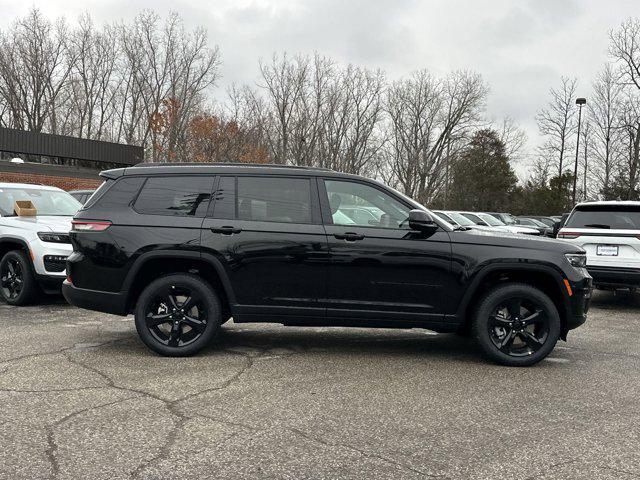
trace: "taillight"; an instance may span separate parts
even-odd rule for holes
[[[574,239],[579,237],[581,233],[576,232],[564,231],[560,231],[557,236],[557,238],[570,239]]]
[[[75,219],[72,223],[72,231],[90,231],[92,232],[103,231],[110,227],[112,222],[106,221],[75,221]]]

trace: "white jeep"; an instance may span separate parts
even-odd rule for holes
[[[82,205],[67,192],[58,188],[38,185],[6,183],[0,183],[0,297],[12,305],[23,305],[33,302],[42,293],[58,293],[66,276],[66,259],[73,250],[69,238],[72,217]],[[16,201],[27,201],[27,209],[34,206],[35,210],[27,211],[16,208]]]
[[[640,288],[640,201],[599,201],[581,203],[576,206],[558,233],[557,237],[586,249],[586,268],[592,277],[595,288],[610,289],[627,288],[633,290]]]

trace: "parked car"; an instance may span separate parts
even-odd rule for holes
[[[463,215],[457,212],[447,211],[434,211],[434,213],[444,220],[448,222],[452,225],[457,228],[470,228],[478,230],[482,230],[495,232],[496,230],[491,227],[479,225]]]
[[[0,297],[11,305],[23,305],[33,302],[41,292],[50,293],[59,293],[65,276],[65,262],[72,249],[69,237],[72,217],[81,206],[79,202],[66,192],[58,188],[26,184],[0,183]],[[35,210],[33,216],[17,216],[14,206],[16,201],[30,201]]]
[[[533,228],[539,231],[541,235],[552,237],[554,236],[553,228],[548,226],[542,222],[531,218],[518,216],[516,219],[518,225],[526,227]]]
[[[94,188],[89,190],[75,190],[69,191],[70,196],[71,195],[78,200],[81,204],[85,204],[94,192]]]
[[[507,213],[501,212],[503,213],[495,212],[486,212],[496,218],[502,222],[506,225],[514,225],[517,223],[515,217],[509,213]]]
[[[554,227],[560,219],[560,217],[543,216],[531,215],[524,215],[521,217],[523,217],[536,220],[553,229]]]
[[[640,201],[606,201],[604,202],[587,202],[576,205],[558,234],[558,238],[584,248],[587,254],[587,269],[592,277],[597,288],[609,289],[624,288],[637,289],[640,285]]]
[[[148,347],[163,355],[180,356],[196,353],[212,340],[221,324],[233,317],[234,322],[274,322],[286,325],[427,328],[443,333],[469,328],[485,354],[501,364],[521,366],[534,364],[550,354],[557,340],[586,320],[592,282],[585,269],[583,249],[551,239],[503,236],[472,230],[456,230],[418,203],[377,181],[324,169],[249,165],[153,165],[104,171],[105,185],[74,218],[71,239],[75,252],[68,258],[63,294],[72,305],[122,315],[133,313],[140,338]],[[358,223],[340,210],[355,204],[372,206],[383,212],[377,224]]]
[[[532,235],[540,235],[539,231],[531,228],[514,225],[506,225],[491,214],[478,212],[458,212],[460,213],[476,223],[477,225],[490,227],[496,230],[513,233]]]

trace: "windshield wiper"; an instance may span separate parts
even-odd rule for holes
[[[459,226],[461,225],[454,227],[454,231],[464,231],[471,230],[471,227],[465,226]]]
[[[602,224],[585,224],[584,227],[588,227],[605,229],[609,229],[611,228],[610,225]]]

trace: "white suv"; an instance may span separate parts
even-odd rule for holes
[[[593,278],[596,288],[608,289],[623,288],[634,289],[640,287],[640,202],[635,201],[582,202],[576,206],[558,233],[558,238],[583,247],[587,254],[587,269]]]
[[[23,305],[34,301],[41,292],[48,293],[59,292],[65,277],[66,258],[72,251],[68,233],[71,228],[71,221],[73,216],[82,205],[64,190],[53,187],[25,184],[0,183],[0,296],[8,303],[14,305]],[[36,209],[36,216],[17,216],[13,210],[16,200],[30,200]]]

